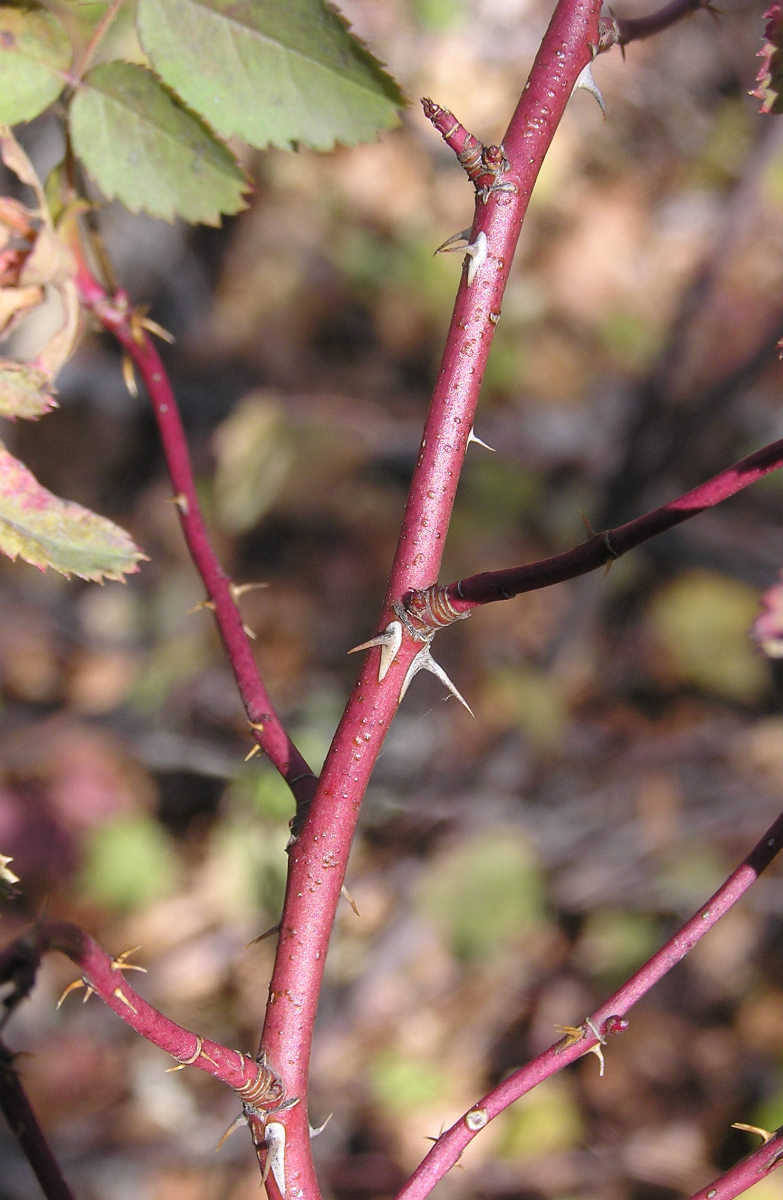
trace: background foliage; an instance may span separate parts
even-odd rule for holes
[[[440,657],[477,714],[476,722],[420,677],[399,713],[373,783],[348,882],[362,917],[344,907],[335,932],[316,1035],[313,1106],[333,1118],[316,1145],[326,1186],[343,1198],[389,1196],[438,1132],[490,1082],[551,1041],[555,1022],[575,1022],[714,887],[772,818],[780,788],[780,740],[770,669],[746,640],[759,592],[775,580],[778,486],[771,479],[615,564],[607,578],[589,578],[482,612],[439,640]],[[583,538],[582,510],[599,529],[643,512],[774,436],[781,373],[772,350],[779,328],[779,125],[748,98],[762,26],[758,9],[739,2],[715,25],[706,14],[596,66],[610,121],[582,94],[573,101],[539,181],[486,382],[478,432],[498,453],[470,452],[443,579],[551,554]],[[451,156],[412,106],[403,126],[371,147],[249,157],[257,197],[222,229],[185,230],[107,208],[101,220],[124,284],[178,340],[168,354],[222,558],[233,577],[270,583],[242,601],[270,688],[312,760],[323,754],[356,665],[344,652],[372,632],[459,267],[431,250],[469,220],[472,198]],[[146,994],[178,1020],[254,1047],[272,958],[268,945],[244,946],[278,917],[290,805],[283,787],[258,758],[244,765],[248,732],[207,614],[185,615],[201,598],[181,542],[148,411],[126,394],[114,348],[93,334],[59,378],[61,408],[36,426],[14,425],[7,441],[49,488],[118,520],[151,559],[126,585],[97,589],[1,561],[0,841],[26,886],[2,923],[9,939],[40,910],[87,925],[110,950],[142,943]],[[604,1079],[591,1056],[511,1109],[470,1149],[442,1195],[557,1200],[670,1200],[688,1193],[748,1148],[732,1120],[772,1126],[780,984],[772,963],[776,871],[632,1015],[630,1032],[612,1046]],[[164,1061],[94,1003],[53,1012],[69,965],[52,961],[11,1029],[31,1095],[80,1194],[187,1199],[258,1196],[258,1169],[241,1135],[212,1150],[234,1113],[230,1097],[194,1073],[164,1074]],[[499,137],[548,17],[546,5],[344,3],[343,10],[411,96],[432,95],[487,141]],[[9,1143],[0,1141],[0,1196],[18,1200],[33,1186]],[[55,127],[44,118],[27,127],[23,143],[44,169],[57,158]]]

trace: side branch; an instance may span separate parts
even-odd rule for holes
[[[658,10],[646,16],[637,18],[627,18],[617,17],[613,14],[602,17],[599,23],[599,38],[597,53],[603,53],[618,44],[622,48],[630,42],[647,38],[661,32],[675,23],[701,9],[714,12],[710,0],[672,0]]]
[[[148,393],[158,427],[185,540],[192,559],[202,579],[243,702],[254,739],[287,782],[296,800],[298,812],[305,809],[315,789],[315,776],[285,730],[262,681],[236,601],[237,589],[221,568],[212,546],[198,499],[186,438],[176,400],[166,370],[140,315],[130,307],[126,294],[109,295],[95,278],[84,260],[79,244],[71,246],[77,263],[76,281],[82,301],[118,341],[138,371]]]
[[[688,1200],[733,1200],[783,1164],[783,1127],[780,1127],[758,1147],[722,1175],[691,1196]]]
[[[602,1046],[608,1034],[628,1028],[624,1016],[654,985],[674,967],[747,891],[783,847],[783,813],[764,834],[750,853],[709,900],[682,926],[678,932],[583,1023],[490,1091],[455,1124],[441,1136],[398,1195],[396,1200],[423,1200],[456,1162],[470,1141],[497,1115],[544,1080],[586,1053]]]
[[[481,573],[458,581],[442,589],[444,602],[457,619],[484,604],[506,599],[588,573],[618,558],[629,550],[716,505],[754,483],[767,474],[783,467],[783,439],[753,453],[682,496],[626,524],[598,534],[571,550],[533,563],[498,571]],[[416,610],[420,603],[418,591],[412,591],[406,598],[406,608]]]
[[[274,1109],[284,1100],[284,1091],[278,1076],[264,1064],[237,1050],[231,1049],[185,1029],[150,1005],[128,982],[124,972],[144,969],[128,962],[130,951],[113,958],[75,924],[54,921],[37,924],[29,934],[17,939],[0,951],[0,982],[11,980],[15,989],[30,990],[43,952],[56,950],[70,958],[80,969],[82,976],[65,990],[60,1002],[74,989],[85,987],[85,998],[94,993],[132,1029],[173,1057],[180,1066],[194,1066],[220,1080],[235,1091],[244,1103],[256,1109]],[[13,1003],[21,997],[14,994]]]

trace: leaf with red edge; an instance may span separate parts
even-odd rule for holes
[[[750,94],[761,101],[761,113],[783,113],[783,5],[780,0],[776,0],[765,13],[765,39],[757,56],[763,60],[757,76],[757,86]]]
[[[145,558],[126,532],[108,520],[75,503],[62,500],[41,486],[29,470],[0,444],[0,550],[14,560],[19,557],[43,570],[50,567],[67,576],[74,575],[91,581],[122,580],[124,575],[138,570],[138,562]]]

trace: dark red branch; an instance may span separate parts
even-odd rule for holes
[[[624,18],[611,15],[602,17],[599,24],[598,54],[610,49],[615,45],[624,46],[633,41],[644,39],[659,33],[700,9],[712,10],[710,0],[671,0],[671,2],[647,16],[636,18]]]
[[[40,1126],[16,1071],[13,1053],[0,1040],[0,1109],[3,1113],[11,1131],[35,1175],[47,1200],[75,1200]]]
[[[583,1037],[575,1041],[569,1039],[555,1043],[488,1093],[453,1126],[441,1136],[398,1195],[396,1200],[424,1200],[435,1185],[458,1160],[465,1148],[481,1129],[512,1103],[599,1043],[593,1029],[599,1032],[602,1039],[613,1032],[621,1032],[626,1023],[621,1019],[657,982],[677,965],[697,943],[742,897],[783,847],[783,818],[782,814],[765,833],[750,853],[719,889],[669,941],[636,972],[582,1024]]]
[[[484,572],[445,586],[443,601],[457,618],[484,604],[511,598],[520,594],[574,578],[603,566],[640,544],[722,502],[783,465],[783,439],[755,452],[678,498],[624,525],[598,534],[571,550],[537,562],[494,572]],[[405,601],[418,616],[421,607],[420,590],[411,593]]]

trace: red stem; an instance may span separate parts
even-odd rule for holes
[[[675,935],[590,1016],[589,1021],[604,1036],[616,1029],[620,1031],[625,1023],[619,1020],[665,975],[676,966],[697,943],[745,893],[779,852],[783,844],[783,814],[765,833],[742,863],[716,892]],[[490,1091],[453,1126],[442,1135],[397,1196],[396,1200],[423,1200],[456,1162],[466,1147],[479,1131],[471,1114],[480,1113],[483,1127],[511,1104],[543,1081],[597,1045],[598,1040],[585,1020],[585,1035],[573,1044],[556,1043]],[[717,1194],[723,1200],[723,1190]]]
[[[783,1164],[783,1127],[776,1130],[770,1138],[722,1175],[691,1196],[688,1200],[733,1200]]]
[[[215,1077],[239,1093],[241,1098],[258,1106],[273,1106],[283,1099],[282,1087],[276,1075],[250,1056],[200,1036],[182,1027],[152,1006],[131,986],[125,972],[141,969],[126,961],[123,955],[113,958],[75,924],[53,921],[36,925],[32,932],[13,942],[0,952],[0,981],[11,980],[18,987],[20,963],[25,967],[23,991],[30,989],[41,954],[52,949],[63,953],[79,967],[86,994],[94,992],[131,1028],[182,1064],[196,1067]]]
[[[560,0],[503,143],[509,167],[501,179],[514,190],[496,191],[477,203],[472,240],[482,231],[487,239],[487,257],[471,287],[461,280],[415,468],[379,627],[392,620],[392,604],[410,589],[425,586],[437,576],[482,378],[520,230],[534,183],[579,73],[591,57],[591,45],[596,43],[600,0]],[[305,1098],[313,1027],[327,947],[363,795],[398,702],[402,680],[420,644],[407,637],[383,683],[378,684],[376,651],[371,653],[352,692],[328,754],[309,813],[290,854],[290,866],[279,941],[262,1040],[269,1059],[284,1080],[288,1092],[304,1101],[280,1117],[287,1129],[286,1174],[291,1195],[300,1192],[311,1200],[320,1195],[310,1152]]]
[[[261,679],[232,589],[232,582],[221,568],[211,544],[199,503],[185,434],[176,400],[165,369],[151,337],[134,316],[123,292],[111,297],[92,274],[77,244],[72,246],[77,265],[76,280],[82,301],[117,339],[133,362],[148,392],[158,427],[186,544],[202,580],[215,615],[215,620],[245,708],[253,737],[288,784],[296,799],[298,810],[307,806],[315,786],[315,776],[285,730]]]

